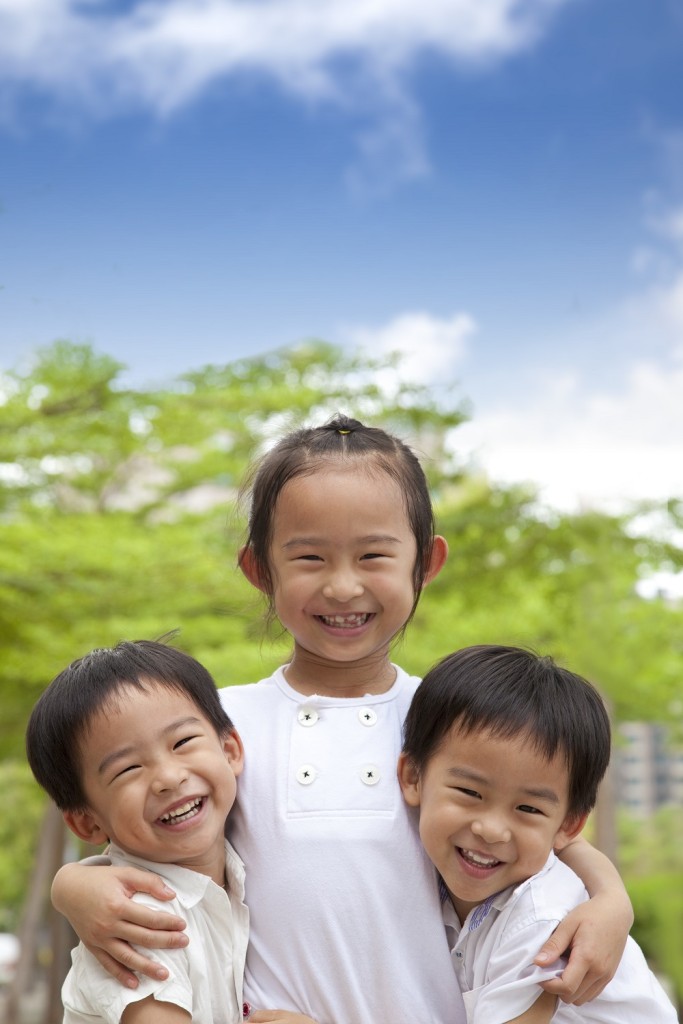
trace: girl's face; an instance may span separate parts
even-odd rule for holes
[[[370,668],[364,687],[379,692],[388,689],[395,677],[388,660],[389,643],[408,621],[414,603],[413,572],[417,549],[398,484],[384,472],[369,473],[348,465],[297,477],[285,485],[275,506],[270,562],[275,610],[282,624],[295,640],[295,655],[288,678],[302,692],[321,692],[321,671],[333,666]],[[435,575],[444,559],[430,574]]]

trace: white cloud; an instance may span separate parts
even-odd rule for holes
[[[459,451],[484,467],[491,479],[503,482],[531,481],[540,487],[541,500],[552,506],[565,509],[589,506],[617,509],[629,501],[660,500],[683,495],[683,314],[676,325],[671,322],[683,312],[683,275],[667,289],[643,296],[641,304],[633,300],[629,309],[643,330],[641,349],[646,351],[653,336],[668,339],[668,346],[661,355],[631,359],[625,367],[614,364],[614,386],[595,387],[588,376],[574,370],[562,376],[540,368],[522,388],[516,380],[513,401],[491,408],[476,408],[472,421],[458,430],[453,442]],[[623,326],[623,311],[617,311],[611,325],[614,338]],[[601,331],[610,331],[608,318],[601,323]]]
[[[552,12],[573,0],[369,0],[141,0],[122,10],[108,0],[0,0],[0,82],[17,91],[26,86],[73,105],[108,114],[122,105],[142,107],[161,117],[194,100],[219,78],[246,71],[268,77],[293,94],[315,101],[332,101],[362,112],[383,113],[375,131],[361,138],[362,162],[391,161],[394,176],[412,177],[424,173],[427,163],[422,147],[419,121],[405,78],[416,58],[429,50],[466,65],[487,65],[532,46],[539,39]]]
[[[476,331],[475,321],[466,313],[457,313],[449,318],[441,319],[421,311],[402,313],[387,323],[377,327],[355,326],[344,330],[345,341],[362,349],[370,356],[398,354],[401,360],[396,370],[383,371],[380,382],[388,391],[399,379],[432,386],[453,384],[459,367],[466,353],[468,340]]]
[[[547,366],[524,364],[524,354],[512,352],[503,395],[499,387],[494,394],[484,373],[480,396],[471,391],[466,370],[477,363],[478,355],[472,341],[476,331],[485,336],[485,317],[479,328],[470,314],[460,313],[441,320],[425,312],[403,313],[378,328],[355,328],[347,337],[370,353],[398,351],[403,357],[394,377],[430,385],[437,391],[459,377],[463,393],[474,399],[473,419],[453,432],[453,445],[462,458],[483,469],[492,480],[503,483],[530,482],[539,488],[541,500],[551,507],[567,509],[590,506],[618,510],[631,501],[662,500],[683,495],[683,248],[662,262],[655,242],[651,270],[655,280],[592,323],[584,323],[575,337],[557,334],[548,338],[550,357]],[[658,221],[657,234],[677,244],[683,240],[681,208],[674,208]],[[601,350],[611,372],[597,383],[579,360],[587,347]]]

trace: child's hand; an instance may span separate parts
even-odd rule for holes
[[[570,959],[561,976],[543,983],[542,988],[568,1003],[580,1005],[595,998],[613,977],[621,959],[632,920],[632,910],[627,900],[617,900],[614,893],[605,892],[576,907],[560,924],[542,948],[535,960],[540,966],[547,966],[569,949]]]
[[[162,966],[133,949],[130,942],[148,948],[177,948],[187,945],[188,940],[182,931],[186,924],[181,918],[165,913],[158,913],[130,899],[135,892],[145,892],[161,900],[171,899],[174,894],[156,874],[139,869],[69,864],[61,868],[53,882],[52,897],[55,908],[66,916],[79,937],[105,970],[127,987],[136,988],[139,983],[132,970],[156,979],[166,979],[168,972]]]
[[[254,1011],[248,1018],[249,1024],[318,1024],[312,1018],[290,1011],[274,1009],[276,1010],[264,1010]]]

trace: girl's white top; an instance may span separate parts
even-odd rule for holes
[[[244,997],[255,1006],[299,1010],[326,1024],[464,1024],[464,1011],[446,940],[435,873],[420,844],[415,813],[403,801],[396,773],[404,717],[419,680],[397,668],[397,681],[387,693],[358,698],[304,697],[287,685],[282,668],[260,683],[221,690],[222,700],[245,744],[245,769],[239,779],[237,802],[228,819],[228,836],[244,861],[251,928]]]

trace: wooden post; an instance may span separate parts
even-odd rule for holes
[[[20,958],[15,975],[8,988],[5,1010],[5,1024],[20,1024],[22,997],[26,995],[35,981],[40,927],[46,921],[46,911],[50,905],[50,888],[55,872],[62,863],[64,844],[64,822],[60,811],[51,802],[47,805],[42,821],[34,866],[22,915],[18,935],[21,945]],[[62,1021],[61,1000],[57,1001],[59,1016],[52,1019]]]

